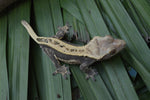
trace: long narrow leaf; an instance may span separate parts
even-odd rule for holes
[[[150,21],[149,18],[150,20],[150,15],[149,10],[150,12],[150,5],[147,0],[130,0],[134,6],[139,16],[142,21],[145,28],[149,34],[150,36]]]
[[[0,19],[0,100],[9,100],[9,94],[8,79],[7,67],[6,60],[6,45],[7,31],[7,16],[5,15],[3,16],[1,16]]]
[[[135,24],[139,30],[142,35],[144,36],[148,36],[148,34],[145,29],[143,24],[145,23],[142,23],[142,22],[139,17],[134,7],[130,1],[131,0],[124,0],[124,2],[123,3],[126,9],[130,15]]]
[[[30,66],[29,71],[29,76],[28,89],[28,100],[32,100],[39,99],[38,90],[37,86],[37,82],[35,78],[35,70],[34,72],[33,67],[31,63],[30,64],[29,68]]]
[[[9,22],[8,29],[8,49],[8,66],[9,72],[8,70],[9,76],[9,84],[10,96],[11,100],[27,100],[28,75],[28,70],[29,52],[29,38],[28,34],[26,34],[25,30],[21,24],[21,20],[24,20],[22,19],[29,21],[30,11],[30,2],[28,1],[21,3],[15,8],[14,8],[9,12],[8,17],[8,24]]]

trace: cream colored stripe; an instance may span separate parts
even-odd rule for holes
[[[37,40],[38,37],[34,31],[28,23],[24,20],[21,21],[21,22],[24,27],[25,27],[29,34],[34,40],[35,41],[38,43],[39,43]]]
[[[74,46],[66,43],[58,39],[49,37],[38,37],[34,31],[31,27],[26,21],[22,20],[21,22],[24,27],[25,27],[29,34],[34,40],[35,41],[39,44],[48,46],[64,54],[78,56],[85,56],[90,57],[95,59],[99,59],[102,57],[97,57],[91,54],[86,50],[86,46]],[[48,43],[39,41],[38,42],[37,38],[46,39],[51,39],[53,42],[56,41],[60,44],[58,45],[54,45],[56,44],[50,43],[48,40]],[[67,50],[66,48],[70,49],[68,50],[75,49],[78,51],[76,52],[72,52]],[[59,46],[61,45],[66,46],[64,48]],[[79,52],[79,50],[84,50],[84,52]],[[89,49],[91,49],[90,47]]]

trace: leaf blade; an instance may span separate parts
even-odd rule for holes
[[[7,17],[8,16],[4,15],[0,17],[0,28],[1,26],[0,33],[0,47],[1,45],[0,52],[0,62],[1,60],[0,66],[0,70],[1,68],[0,73],[0,81],[1,79],[0,84],[0,99],[3,100],[7,99],[9,100],[9,93],[8,78],[7,68],[6,55],[6,45],[7,31]]]
[[[25,35],[25,31],[21,24],[21,21],[22,19],[29,20],[30,12],[30,1],[26,1],[28,2],[23,2],[21,3],[15,8],[10,11],[8,15],[8,24],[9,22],[8,29],[8,53],[8,67],[9,81],[10,99],[13,100],[21,100],[19,99],[25,100],[27,99],[27,95],[28,77],[28,70],[29,52],[29,37],[26,33]]]

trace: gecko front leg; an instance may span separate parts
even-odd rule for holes
[[[57,31],[56,35],[55,35],[52,37],[62,40],[60,39],[64,38],[65,34],[68,34],[69,33],[69,29],[71,26],[70,27],[67,23],[66,25],[62,27],[58,27],[58,33]]]
[[[54,50],[48,47],[42,46],[43,45],[40,46],[49,57],[52,61],[56,68],[56,71],[52,73],[54,74],[52,75],[55,75],[59,73],[63,75],[62,76],[66,79],[67,79],[67,75],[70,75],[70,72],[68,67],[65,67],[65,65],[61,66],[59,61],[56,56]]]

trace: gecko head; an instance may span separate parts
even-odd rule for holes
[[[101,59],[107,59],[115,55],[119,52],[124,48],[125,48],[126,44],[124,40],[118,39],[114,39],[112,36],[108,35],[109,36],[105,36],[103,41],[104,43],[105,44],[101,47],[105,48],[105,52],[103,53],[105,53],[103,58]]]

